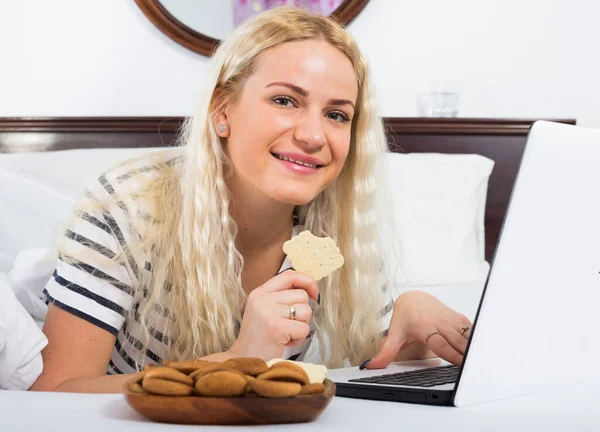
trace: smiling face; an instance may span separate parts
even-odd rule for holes
[[[343,167],[350,148],[352,119],[358,94],[357,79],[351,62],[344,54],[327,42],[311,40],[285,43],[263,52],[257,61],[254,74],[249,77],[238,100],[215,118],[215,126],[220,136],[227,139],[226,151],[232,162],[234,173],[232,180],[234,192],[249,194],[258,199],[265,196],[280,202],[297,205],[307,204],[336,179]],[[218,126],[225,123],[228,130],[221,132]]]

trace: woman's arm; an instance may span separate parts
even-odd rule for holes
[[[103,329],[56,306],[51,304],[47,314],[43,330],[48,340],[48,344],[42,352],[43,366],[43,372],[30,389],[36,391],[65,391],[99,393],[119,393],[123,383],[132,377],[132,375],[105,376],[112,350],[115,343],[115,336]]]
[[[136,374],[105,375],[116,338],[111,333],[64,310],[57,306],[51,306],[48,312],[43,330],[48,339],[48,344],[42,352],[43,364],[43,372],[29,390],[36,391],[51,391],[89,393],[120,393],[124,383],[133,378]],[[214,361],[224,361],[232,357],[229,352],[225,352],[204,357],[204,359]]]

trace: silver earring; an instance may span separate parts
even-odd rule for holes
[[[226,132],[227,128],[227,125],[225,123],[218,125],[218,130],[221,134],[222,133]]]

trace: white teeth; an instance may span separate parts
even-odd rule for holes
[[[309,167],[314,169],[317,168],[317,165],[299,161],[276,154],[274,154],[277,158],[285,161],[289,161],[297,164]]]

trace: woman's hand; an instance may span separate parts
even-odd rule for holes
[[[258,357],[267,360],[281,357],[286,346],[294,346],[300,344],[308,335],[310,331],[309,322],[312,315],[312,310],[308,303],[310,298],[317,300],[319,295],[317,284],[310,276],[290,269],[279,274],[249,294],[238,338],[229,351],[233,357]],[[291,315],[295,309],[295,318]]]
[[[463,315],[447,307],[434,297],[426,293],[418,291],[409,291],[399,296],[394,305],[394,309],[387,338],[379,352],[371,361],[363,363],[362,368],[366,367],[370,369],[378,369],[387,367],[404,347],[413,342],[419,342],[425,345],[436,355],[456,365],[460,365],[463,360],[463,356],[466,349],[472,323]]]

